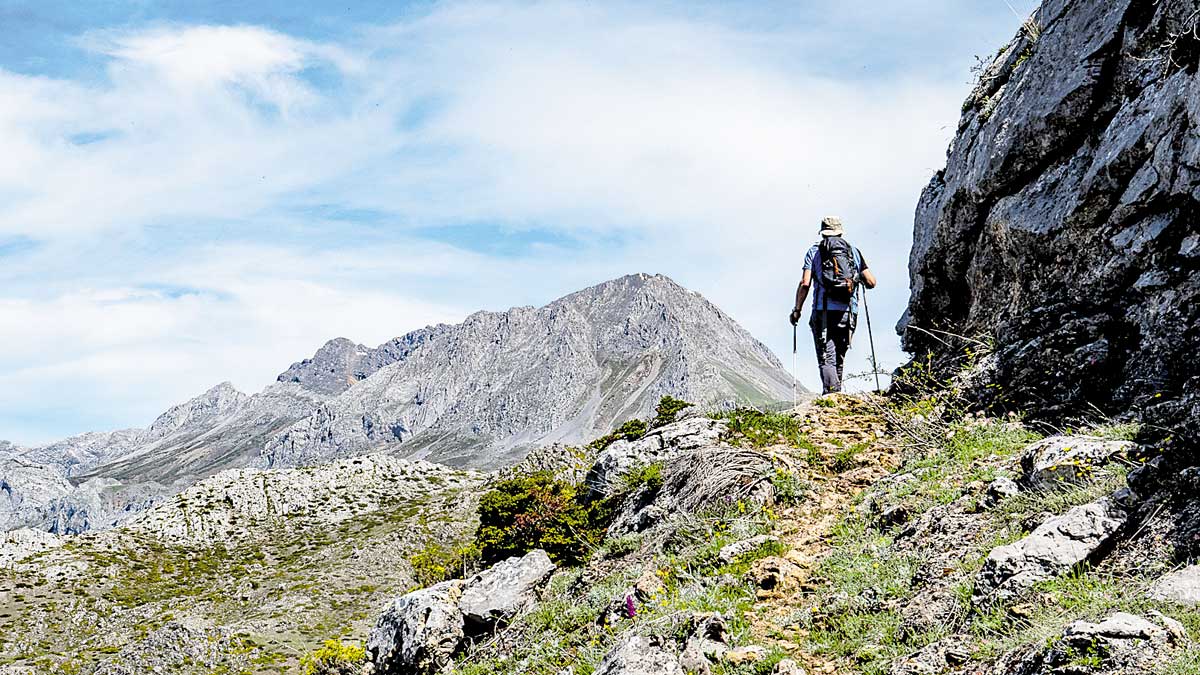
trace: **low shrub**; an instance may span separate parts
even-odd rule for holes
[[[774,492],[775,500],[779,503],[787,505],[794,505],[802,502],[812,490],[812,485],[799,478],[795,473],[777,468],[771,477],[771,482]]]
[[[327,640],[322,647],[303,657],[300,664],[302,675],[356,675],[361,672],[366,660],[365,650],[360,646],[344,643],[338,640]]]
[[[663,470],[665,465],[661,462],[655,462],[631,470],[625,477],[624,487],[621,494],[625,495],[630,494],[644,487],[651,493],[656,493],[664,484]]]
[[[450,579],[464,577],[480,557],[480,551],[474,542],[458,546],[447,546],[439,542],[431,541],[409,558],[417,584],[421,587],[427,587]]]
[[[615,442],[619,440],[635,441],[640,439],[645,436],[649,428],[646,422],[640,419],[631,419],[624,423],[611,433],[595,440],[589,444],[589,448],[598,452],[602,451]]]
[[[480,523],[476,536],[482,562],[489,564],[536,549],[543,549],[556,562],[575,564],[581,562],[603,537],[608,515],[607,502],[586,503],[577,485],[556,479],[548,473],[537,474],[501,481],[481,499],[479,510]]]
[[[656,415],[651,424],[652,428],[662,427],[675,422],[678,413],[694,404],[669,396],[664,396],[657,405],[656,410]]]
[[[800,423],[798,419],[785,413],[766,412],[751,408],[739,408],[719,415],[716,419],[725,419],[728,424],[729,441],[736,445],[747,445],[758,448],[783,443],[799,448],[805,439],[800,430]]]

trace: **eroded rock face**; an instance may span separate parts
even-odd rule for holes
[[[464,641],[464,620],[458,606],[463,588],[463,581],[453,580],[410,593],[395,600],[378,620],[368,639],[367,650],[373,664],[375,675],[407,675],[436,672],[448,663]]]
[[[1194,356],[1200,346],[1200,79],[1195,78],[1194,0],[1052,0],[1037,11],[1040,36],[1024,30],[990,64],[966,105],[945,166],[926,187],[917,209],[910,265],[912,296],[900,328],[908,351],[941,355],[946,365],[966,347],[933,330],[973,337],[986,334],[996,341],[996,366],[990,380],[1002,387],[980,387],[979,397],[1052,414],[1097,406],[1110,414],[1137,407],[1163,428],[1181,427],[1194,440],[1200,427],[1200,366]],[[1171,52],[1169,36],[1184,35]]]
[[[539,592],[553,573],[556,567],[544,550],[535,550],[522,557],[512,557],[497,564],[467,581],[459,602],[459,607],[469,625],[481,629],[505,623],[536,603]]]
[[[977,604],[1012,597],[1041,581],[1053,578],[1102,553],[1126,522],[1128,515],[1126,511],[1110,499],[1105,498],[1095,502],[1073,508],[1063,514],[1049,519],[1020,541],[994,549],[989,555],[977,579],[974,599]]]
[[[1063,482],[1077,482],[1087,479],[1097,469],[1120,457],[1124,456],[1136,449],[1136,444],[1128,441],[1112,440],[1083,436],[1054,436],[1037,442],[1026,448],[1021,457],[1023,481],[1029,487],[1041,487]]]
[[[680,453],[715,444],[727,427],[724,422],[701,416],[697,416],[652,430],[639,440],[633,441],[619,440],[608,446],[597,458],[586,478],[586,483],[593,494],[600,496],[608,495],[620,490],[627,475],[635,469],[668,459]]]
[[[1086,671],[1095,673],[1137,673],[1160,672],[1165,660],[1170,654],[1174,643],[1180,642],[1180,638],[1170,625],[1179,623],[1155,613],[1158,624],[1139,616],[1118,611],[1098,622],[1076,621],[1066,627],[1060,639],[1043,648],[1036,648],[1002,658],[1001,672],[1030,674],[1076,672],[1081,657],[1093,661]]]
[[[622,640],[606,655],[595,671],[595,675],[684,675],[684,671],[674,653],[666,648],[663,642],[652,637],[633,635]]]

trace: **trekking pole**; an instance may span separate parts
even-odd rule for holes
[[[792,366],[793,384],[792,388],[793,398],[793,409],[798,406],[797,391],[797,328],[796,324],[793,324],[793,355]]]
[[[872,368],[876,383],[876,392],[881,391],[879,376],[878,364],[873,337],[869,309],[866,298],[868,290],[864,288],[862,293],[863,303],[863,307],[867,323],[869,340],[872,358]]]

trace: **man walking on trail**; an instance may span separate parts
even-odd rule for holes
[[[850,345],[857,321],[859,287],[874,288],[877,282],[860,251],[849,244],[844,238],[844,228],[840,218],[828,217],[822,220],[820,228],[821,241],[810,248],[805,258],[802,280],[797,290],[795,306],[790,316],[790,322],[794,327],[798,322],[811,288],[815,288],[809,324],[813,335],[824,394],[842,391],[844,359]]]

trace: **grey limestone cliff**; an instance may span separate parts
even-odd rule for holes
[[[1110,414],[1134,409],[1164,428],[1185,427],[1196,438],[1200,379],[1195,353],[1200,346],[1200,102],[1198,13],[1195,0],[1048,0],[1027,27],[990,62],[966,105],[945,167],[927,186],[918,206],[910,268],[913,295],[901,328],[907,350],[935,353],[945,365],[972,343],[953,336],[994,341],[996,368],[983,395],[1009,405],[1054,415],[1098,408]]]

